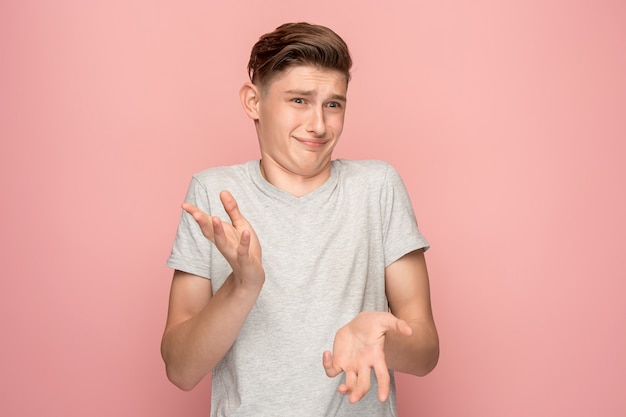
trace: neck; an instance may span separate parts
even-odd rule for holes
[[[313,191],[325,183],[330,175],[330,164],[321,171],[312,175],[303,175],[291,172],[277,165],[269,163],[262,159],[260,162],[260,171],[265,180],[276,187],[296,197],[301,197]]]

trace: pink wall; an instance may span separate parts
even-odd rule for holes
[[[403,173],[421,224],[433,246],[428,255],[435,311],[443,350],[439,367],[425,379],[400,376],[399,401],[402,416],[522,417],[533,416],[626,416],[626,320],[625,295],[626,177],[626,4],[622,1],[408,1],[226,2],[112,1],[23,1],[0,2],[0,188],[1,256],[5,275],[0,281],[0,416],[207,416],[208,382],[189,394],[176,390],[165,378],[159,350],[171,273],[165,266],[189,175],[211,165],[234,163],[257,157],[253,127],[241,111],[236,92],[245,78],[246,55],[257,36],[284,21],[306,20],[334,27],[351,45],[355,62],[346,129],[336,156],[387,159]]]

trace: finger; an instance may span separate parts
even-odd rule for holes
[[[201,210],[191,203],[183,202],[181,206],[184,210],[191,214],[192,214],[193,211],[201,211]]]
[[[180,206],[188,213],[198,222],[205,221],[206,217],[210,217],[208,215],[194,205],[189,203],[184,203]]]
[[[386,318],[382,321],[382,325],[388,330],[394,331],[406,336],[411,336],[413,333],[412,329],[405,320],[400,319],[394,316],[394,315],[390,313],[386,315]]]
[[[240,242],[240,243],[237,249],[237,253],[239,257],[247,257],[249,253],[250,241],[250,233],[248,230],[244,230],[241,235]]]
[[[378,363],[374,368],[375,373],[378,385],[378,398],[380,402],[384,402],[388,399],[390,391],[390,378],[389,371],[386,365],[383,360],[383,363]]]
[[[213,241],[218,249],[223,248],[227,243],[227,239],[221,219],[214,215],[211,219],[212,228],[213,232]]]
[[[396,323],[396,331],[406,336],[411,336],[413,333],[413,331],[406,321],[399,319],[398,319]]]
[[[339,387],[339,391],[343,394],[351,394],[353,391],[357,383],[357,376],[356,372],[352,371],[346,371],[345,374],[345,383],[343,384]]]
[[[323,354],[323,366],[328,377],[333,378],[340,374],[343,370],[335,364],[333,362],[333,354],[329,351],[325,351]]]
[[[211,240],[213,239],[213,230],[212,223],[211,219],[212,217],[201,210],[194,205],[189,203],[183,203],[181,207],[185,211],[192,216],[203,232],[204,235]]]
[[[362,399],[365,394],[370,390],[371,386],[371,372],[370,368],[366,368],[359,371],[355,384],[349,399],[349,403],[355,403]]]
[[[238,205],[231,193],[225,190],[220,193],[220,199],[224,208],[228,215],[234,227],[240,227],[248,223],[239,210]]]

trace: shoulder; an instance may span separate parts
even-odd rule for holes
[[[338,159],[333,161],[333,165],[343,180],[348,180],[366,181],[371,184],[382,184],[390,181],[394,183],[400,181],[400,177],[397,171],[390,163],[379,160],[360,160]]]
[[[193,176],[194,179],[202,183],[211,181],[215,179],[223,179],[231,177],[235,177],[247,174],[250,164],[254,161],[251,161],[240,164],[225,166],[211,167],[196,173]]]
[[[229,189],[233,187],[237,187],[249,183],[250,174],[254,161],[251,161],[240,164],[225,166],[212,167],[196,173],[192,177],[192,186],[198,186],[205,189],[221,191],[223,189]]]
[[[380,160],[362,160],[344,159],[340,158],[333,161],[333,165],[339,169],[348,170],[369,170],[367,171],[376,170],[385,170],[392,167],[390,163]]]

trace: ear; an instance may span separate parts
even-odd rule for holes
[[[258,88],[251,82],[247,82],[240,88],[240,99],[245,112],[251,119],[255,120],[259,119],[258,108],[258,104],[260,100],[260,92]]]

